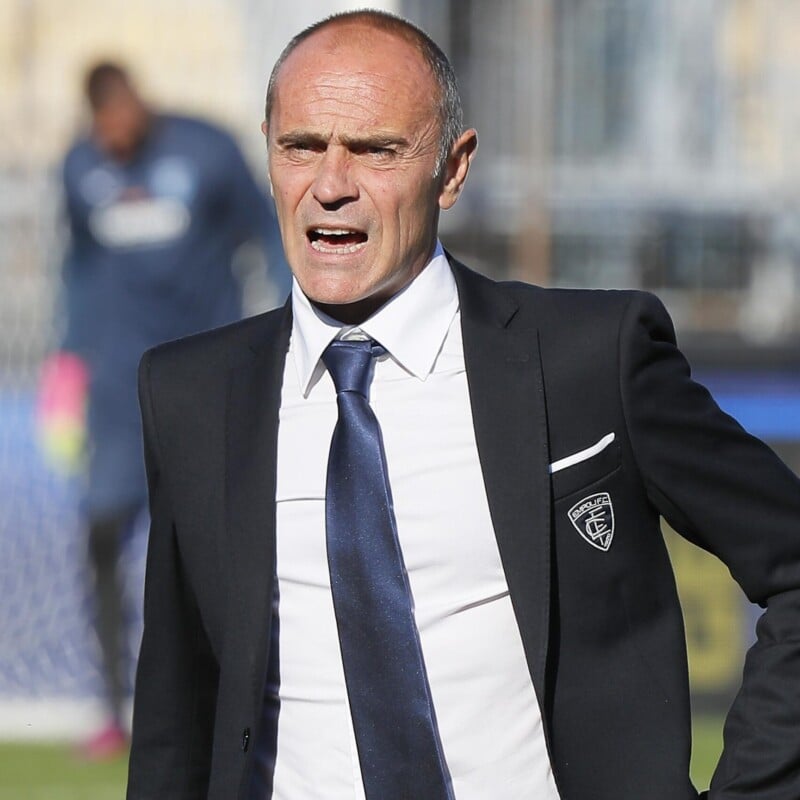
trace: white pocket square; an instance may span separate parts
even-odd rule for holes
[[[558,460],[549,465],[549,474],[553,474],[587,460],[597,455],[609,446],[615,439],[615,433],[611,432],[602,438],[595,444],[585,449]]]

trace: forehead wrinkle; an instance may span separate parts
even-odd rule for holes
[[[313,92],[302,101],[300,119],[292,112],[285,121],[293,131],[308,131],[327,140],[332,138],[343,139],[382,138],[409,141],[409,133],[414,138],[425,138],[436,127],[436,118],[433,114],[429,118],[415,112],[417,106],[409,104],[410,113],[406,119],[398,120],[395,115],[383,111],[389,105],[378,98],[357,92],[342,93],[336,86],[337,91],[322,92],[320,96]]]
[[[314,79],[310,76],[305,85],[311,95],[315,96],[314,102],[329,101],[345,105],[354,104],[369,112],[376,104],[386,107],[396,107],[398,103],[407,99],[411,100],[418,91],[417,86],[411,83],[393,79],[389,76],[383,76],[367,71],[343,75],[330,75],[327,80]]]
[[[346,120],[362,125],[381,125],[386,109],[390,108],[389,90],[385,89],[378,93],[357,85],[345,86],[330,84],[306,85],[307,89],[299,91],[300,97],[299,107],[303,110],[303,115],[313,125],[315,120],[320,120],[331,116],[334,123]],[[290,86],[289,91],[282,97],[277,98],[276,108],[291,107],[292,90]],[[280,100],[289,101],[286,107]]]

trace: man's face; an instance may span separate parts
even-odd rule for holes
[[[107,98],[101,107],[93,113],[93,133],[100,147],[120,162],[132,159],[146,135],[149,122],[149,114],[143,103],[134,92],[126,87],[122,86]]]
[[[434,248],[440,207],[453,205],[443,180],[434,175],[439,146],[440,124],[436,109],[437,86],[426,63],[412,46],[382,31],[353,26],[343,31],[324,30],[310,37],[293,51],[280,69],[270,120],[264,125],[268,138],[269,172],[287,259],[306,296],[333,316],[348,323],[362,321],[406,285],[423,269]]]

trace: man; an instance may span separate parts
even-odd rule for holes
[[[286,308],[233,327],[159,348],[145,356],[140,371],[152,514],[145,629],[137,686],[128,800],[151,798],[425,798],[487,798],[697,800],[688,775],[690,728],[684,636],[674,582],[658,523],[662,513],[685,535],[722,556],[751,598],[768,605],[727,730],[727,746],[709,797],[796,798],[800,795],[795,727],[800,717],[796,633],[800,609],[800,485],[771,452],[718,410],[705,390],[691,382],[665,313],[655,298],[635,292],[558,291],[489,281],[447,257],[436,240],[438,213],[456,203],[476,150],[476,133],[462,128],[452,71],[438,48],[411,25],[379,12],[353,12],[325,20],[291,41],[270,79],[265,123],[271,183],[295,287]]]
[[[244,241],[259,238],[268,251],[270,274],[280,282],[285,270],[272,208],[265,194],[256,185],[237,146],[228,134],[200,120],[158,113],[147,106],[120,65],[103,62],[88,71],[85,88],[92,115],[92,133],[76,142],[64,159],[63,178],[71,240],[64,265],[66,333],[60,350],[45,367],[42,396],[51,398],[48,407],[56,411],[74,394],[75,384],[88,385],[88,477],[85,500],[89,559],[94,572],[98,638],[102,649],[109,721],[86,745],[86,756],[103,757],[127,749],[123,703],[125,692],[123,644],[126,638],[117,564],[124,537],[147,503],[139,411],[136,398],[136,370],[143,351],[157,343],[240,319],[242,290],[232,270],[233,254]],[[45,436],[64,422],[44,412],[41,423]]]

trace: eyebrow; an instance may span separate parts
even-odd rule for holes
[[[408,140],[404,137],[398,135],[384,134],[375,134],[361,137],[353,137],[345,136],[341,137],[341,142],[351,149],[358,149],[372,147],[405,146],[408,145]]]
[[[311,145],[327,144],[327,139],[323,136],[306,132],[298,131],[292,131],[281,135],[276,140],[277,144],[282,145],[302,144]]]
[[[359,150],[373,147],[408,146],[408,140],[403,136],[388,134],[374,134],[363,136],[343,136],[339,138],[340,142],[350,149]],[[290,131],[279,136],[276,141],[278,145],[284,146],[289,145],[326,146],[331,141],[329,136],[303,131]]]

